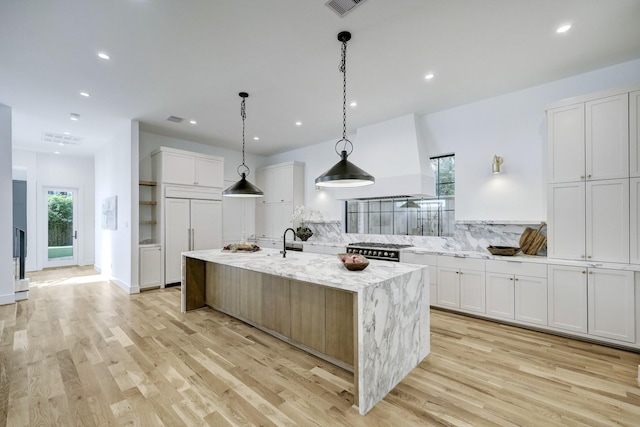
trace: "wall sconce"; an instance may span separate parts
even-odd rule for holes
[[[501,166],[503,162],[503,158],[499,156],[495,155],[494,155],[492,163],[492,170],[493,174],[496,174],[501,173]]]

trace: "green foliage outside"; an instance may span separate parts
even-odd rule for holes
[[[451,156],[441,157],[431,159],[433,169],[436,183],[437,198],[455,195],[455,158],[452,154]]]
[[[72,195],[65,192],[61,192],[56,194],[49,194],[48,201],[48,246],[67,246],[72,245],[73,207],[73,200]]]

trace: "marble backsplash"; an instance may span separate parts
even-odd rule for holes
[[[538,230],[539,224],[517,222],[477,221],[456,221],[454,236],[450,237],[364,234],[343,233],[341,221],[336,220],[332,221],[310,221],[306,224],[311,228],[314,234],[309,241],[337,243],[344,242],[345,244],[364,241],[405,244],[437,251],[485,251],[487,246],[491,245],[498,246],[519,246],[519,239],[527,227]],[[542,228],[541,233],[546,235],[546,226]],[[546,248],[539,254],[546,255]]]

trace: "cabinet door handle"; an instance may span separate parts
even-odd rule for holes
[[[589,174],[588,173],[587,178],[591,178],[592,176],[593,175]]]
[[[591,256],[587,256],[587,259],[591,259],[592,257]]]
[[[584,180],[585,178],[585,176],[583,175],[579,177],[581,178],[579,179]]]
[[[594,274],[593,271],[589,271],[588,275],[589,274]]]
[[[583,271],[580,273],[585,274],[586,274],[586,271]]]
[[[517,278],[515,278],[515,281],[519,281],[519,279]]]
[[[191,246],[192,244],[191,250],[195,250],[195,236],[194,229],[191,229]]]
[[[515,280],[513,278],[509,278],[510,282],[511,281]]]

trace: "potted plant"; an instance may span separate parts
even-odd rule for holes
[[[313,236],[313,231],[306,225],[306,221],[310,220],[314,213],[318,214],[321,219],[323,215],[318,211],[312,210],[308,210],[308,215],[305,215],[305,207],[302,205],[296,207],[293,214],[291,222],[293,223],[300,216],[300,225],[296,229],[296,235],[301,241],[306,241]]]

